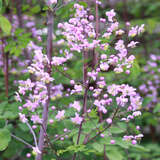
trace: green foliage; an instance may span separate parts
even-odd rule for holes
[[[66,148],[68,149],[63,150],[59,150],[58,153],[58,155],[63,154],[65,152],[72,152],[73,153],[82,152],[86,150],[85,145],[72,145],[68,147]]]
[[[125,157],[123,152],[121,151],[116,147],[111,146],[107,145],[109,146],[106,146],[106,149],[107,155],[109,159],[110,160],[118,160],[116,159],[120,160],[123,160],[124,158]]]
[[[0,16],[0,27],[4,33],[4,35],[9,35],[11,33],[11,29],[12,27],[8,19],[5,17],[1,15]]]
[[[1,108],[0,106],[0,119],[5,119],[5,120],[9,119],[12,120],[18,117],[18,105],[19,104],[15,103],[10,104],[6,102],[4,102],[0,103]]]
[[[31,37],[31,33],[24,33],[24,30],[22,29],[18,29],[20,28],[16,29],[15,33],[14,34],[15,38],[14,36],[14,41],[13,38],[9,38],[8,40],[8,44],[6,45],[4,50],[5,52],[9,52],[11,55],[20,56],[21,53],[24,48],[26,48],[26,47],[31,40],[30,35]]]
[[[7,128],[2,128],[4,129],[0,129],[0,151],[2,151],[6,149],[11,139],[10,133]]]
[[[153,111],[153,113],[155,113],[160,112],[160,103],[158,103],[155,107]]]
[[[139,75],[140,75],[141,71],[140,67],[137,61],[135,60],[132,67],[130,71],[131,72],[128,78],[128,81],[135,81]]]

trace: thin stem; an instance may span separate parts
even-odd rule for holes
[[[9,53],[7,52],[8,53],[4,53],[4,68],[5,82],[5,93],[7,98],[8,98],[8,94],[9,90],[8,92],[9,88],[8,90],[9,86],[9,76],[8,65],[8,61]]]
[[[83,84],[85,87],[85,91],[83,99],[83,116],[82,114],[83,118],[84,118],[84,116],[87,111],[87,96],[88,90],[87,75],[87,69],[88,65],[86,61],[88,58],[88,54],[85,50],[83,53],[83,61],[84,59],[83,66]],[[80,125],[78,134],[77,143],[76,142],[77,146],[79,143],[82,130],[82,126],[84,121],[84,119],[83,120]],[[76,155],[78,154],[74,153],[72,160],[76,160]]]
[[[23,28],[23,24],[22,13],[22,1],[21,0],[17,0],[16,4],[17,12],[18,19],[19,23],[19,27],[22,28]]]
[[[42,123],[43,129],[41,126],[39,140],[38,145],[39,149],[41,152],[41,154],[38,154],[36,158],[36,160],[42,160],[44,144],[44,137],[45,139],[44,134],[45,134],[44,129],[46,132],[47,127],[48,115],[48,109],[49,107],[51,90],[50,89],[51,83],[50,83],[46,85],[47,89],[47,93],[48,99],[46,101],[45,105],[43,106],[42,119]],[[53,31],[53,14],[52,10],[49,9],[47,14],[48,18],[47,26],[48,30],[47,41],[47,55],[49,60],[50,66],[48,68],[48,72],[50,76],[51,74],[51,67],[52,51],[53,47],[52,45],[53,35],[52,37]]]
[[[18,137],[11,133],[11,137],[12,137],[21,142],[28,146],[29,148],[33,148],[35,146],[33,146],[24,140]]]
[[[5,94],[8,99],[8,54],[10,53],[5,53],[4,50],[4,46],[3,48],[5,39],[3,38],[1,39],[2,45],[2,49],[3,63],[4,78],[5,88]]]
[[[99,33],[99,13],[98,2],[97,4],[95,0],[95,4],[96,16],[96,39],[98,39]],[[95,50],[94,48],[94,53],[93,62],[93,69],[98,63],[98,56],[99,56],[98,52],[95,51]]]
[[[38,148],[37,140],[36,136],[32,128],[28,122],[26,122],[26,123],[30,130],[33,136],[36,148],[37,146]]]
[[[128,16],[127,5],[127,1],[125,0],[123,0],[123,6],[124,10],[123,11],[123,16],[126,23],[128,20]]]
[[[84,50],[83,57],[84,62],[82,63],[84,63],[83,66],[83,86],[85,86],[85,91],[83,101],[83,114],[87,112],[87,93],[88,89],[87,76],[87,69],[88,65],[86,61],[88,58],[88,53],[85,51]]]
[[[46,136],[47,141],[51,148],[57,159],[58,160],[59,160],[59,158],[55,150],[53,145],[52,144],[50,139],[46,131],[42,125],[42,127],[45,133],[45,138]]]

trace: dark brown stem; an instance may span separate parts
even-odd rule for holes
[[[156,128],[152,125],[149,126],[151,134],[152,142],[156,142],[156,138],[155,134],[156,132]]]
[[[46,131],[43,126],[42,124],[42,128],[44,131],[45,136],[49,146],[50,146],[57,159],[58,160],[60,160],[55,149],[54,150],[54,146],[53,146],[49,137]]]
[[[128,17],[127,4],[127,0],[123,0],[123,9],[124,7],[123,12],[123,16],[126,23],[128,21]]]
[[[4,70],[5,74],[4,72],[5,76],[5,80],[6,94],[7,99],[8,98],[9,84],[9,75],[8,66],[8,62],[9,52],[5,53],[5,57],[4,55],[5,59],[5,65],[4,63],[5,67],[4,65]]]
[[[19,24],[19,25],[22,29],[23,25],[22,12],[22,0],[18,0],[16,1],[17,13]]]
[[[22,0],[16,0],[16,3],[17,15],[19,23],[19,27],[22,28],[24,28],[23,20],[22,7]],[[24,53],[25,57],[26,55],[26,59],[30,61],[29,64],[30,65],[32,61],[32,58],[31,53],[30,55],[25,47],[23,51],[24,51]],[[32,74],[31,76],[31,80],[33,80],[34,79]],[[12,2],[13,4],[15,3],[13,2]]]
[[[40,130],[40,134],[38,144],[39,149],[41,152],[41,154],[38,154],[36,158],[36,160],[42,160],[44,144],[45,132],[47,128],[48,115],[48,111],[50,100],[50,89],[51,83],[50,83],[46,85],[47,89],[47,92],[48,98],[44,106],[43,105],[42,121],[42,126]],[[50,66],[48,66],[48,73],[51,74],[51,66],[52,50],[52,44],[53,36],[52,38],[53,30],[53,12],[50,10],[48,10],[48,21],[47,25],[48,27],[47,44],[47,54],[50,64]]]
[[[98,39],[99,31],[99,10],[98,5],[99,4],[95,3],[96,15],[96,39]],[[95,67],[98,63],[98,57],[99,55],[97,54],[99,53],[94,50],[93,63],[93,67]]]
[[[84,61],[83,68],[83,86],[85,86],[85,91],[83,101],[83,113],[84,115],[87,111],[87,95],[88,87],[87,83],[88,85],[87,80],[87,68],[88,66],[86,61],[88,58],[88,52],[84,51],[83,57]]]
[[[5,94],[8,99],[8,93],[9,83],[8,85],[9,81],[8,83],[9,78],[8,65],[8,60],[9,54],[7,51],[5,54],[4,49],[5,48],[2,47],[3,61],[4,72],[5,86]],[[2,46],[3,46],[4,42],[4,38],[2,38]]]
[[[85,91],[83,99],[83,115],[82,115],[84,119],[84,116],[87,111],[87,96],[88,90],[87,75],[87,68],[88,66],[86,61],[88,58],[88,52],[84,51],[83,56],[84,63],[83,64],[83,84],[85,87]],[[80,125],[78,135],[77,142],[77,146],[79,143],[82,130],[82,127],[84,120],[83,120]],[[78,154],[74,153],[72,160],[76,160],[76,155]]]

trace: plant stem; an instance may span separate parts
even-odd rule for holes
[[[4,69],[3,67],[4,71],[4,75],[5,87],[5,94],[8,99],[8,82],[9,78],[8,65],[8,60],[9,54],[7,51],[5,54],[4,50],[4,46],[3,48],[4,42],[4,38],[2,38],[2,49],[3,61],[3,65]]]
[[[22,28],[23,28],[23,24],[22,13],[22,1],[21,0],[17,0],[16,3],[17,14],[19,23],[19,27]]]
[[[83,66],[83,84],[85,87],[85,91],[83,99],[83,115],[82,113],[83,117],[84,117],[84,116],[87,111],[87,96],[88,90],[87,75],[87,68],[88,66],[86,61],[88,58],[88,52],[84,51],[83,54],[83,61],[84,59]],[[76,142],[77,146],[79,143],[82,130],[82,127],[84,120],[83,120],[80,125],[79,128],[78,136],[77,140],[77,144]],[[74,153],[72,160],[76,160],[76,155],[78,154]]]
[[[36,160],[42,160],[44,144],[45,132],[47,128],[48,115],[48,111],[50,100],[50,89],[51,83],[50,83],[46,85],[47,89],[47,94],[48,98],[44,106],[43,105],[42,121],[42,126],[40,130],[40,134],[38,144],[39,149],[41,152],[41,154],[38,154],[36,158]],[[48,72],[51,76],[51,65],[52,51],[53,47],[52,46],[52,42],[53,36],[52,38],[53,30],[53,13],[49,8],[48,13],[48,24],[47,22],[48,27],[47,44],[47,55],[49,60],[50,66],[48,68]]]
[[[44,131],[46,139],[48,143],[48,146],[49,144],[51,148],[57,159],[58,160],[60,160],[57,154],[55,148],[54,150],[54,146],[53,146],[49,137],[46,131],[43,127],[42,125],[42,128]]]
[[[28,147],[33,148],[35,146],[33,146],[27,142],[20,138],[12,134],[11,133],[11,137],[12,137],[21,142],[28,146]]]
[[[29,128],[31,133],[32,133],[34,140],[35,146],[38,147],[36,135],[29,123],[28,122],[26,123],[28,127]]]
[[[98,3],[95,2],[96,18],[96,39],[98,39],[99,31],[99,12]],[[93,64],[93,68],[94,67],[98,64],[98,57],[99,55],[97,54],[99,53],[94,50]]]

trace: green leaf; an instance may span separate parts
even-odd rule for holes
[[[79,152],[87,151],[86,150],[85,145],[72,145],[63,150],[58,150],[57,153],[59,155],[69,151],[73,153],[76,152],[74,153]]]
[[[107,158],[108,156],[109,160],[123,160],[124,158],[123,153],[119,151],[115,146],[113,149],[113,147],[108,150],[108,146],[106,146],[107,154]]]
[[[92,145],[95,150],[101,153],[103,152],[104,148],[104,144],[99,143],[95,142],[97,143],[93,143],[93,145]]]
[[[121,128],[113,126],[110,128],[110,132],[114,134],[119,134],[125,132],[125,130]]]
[[[149,152],[150,150],[149,149],[137,144],[138,145],[133,145],[131,146],[139,151],[145,152]]]
[[[160,103],[158,103],[155,107],[153,111],[153,113],[155,113],[160,112]]]
[[[10,5],[9,4],[9,0],[5,0],[6,6]]]
[[[140,75],[141,71],[140,67],[137,61],[135,60],[130,71],[131,71],[130,74],[130,75],[128,79],[129,81],[132,80],[138,79],[136,78]]]
[[[31,10],[31,13],[35,14],[40,12],[41,9],[39,5],[34,6],[36,7],[31,8],[30,12]]]
[[[119,138],[114,138],[115,140],[115,144],[125,149],[127,149],[132,145],[131,142],[125,141],[121,139],[123,138],[117,137]]]
[[[95,120],[90,120],[84,123],[83,126],[83,130],[86,134],[87,133],[91,132],[91,130],[96,128],[98,123],[98,119],[93,119]]]
[[[70,14],[72,12],[71,9],[72,9],[75,2],[71,2],[69,3],[63,7],[57,10],[56,13],[57,16],[62,16],[62,18],[67,18]]]
[[[153,97],[145,97],[143,100],[142,107],[145,107],[152,101]]]
[[[80,5],[84,6],[84,8],[87,8],[88,4],[86,2],[82,1],[79,2]]]
[[[79,144],[83,144],[84,138],[85,140],[85,135],[81,135],[80,137]],[[77,142],[78,134],[77,134],[73,136],[73,141],[76,146]]]
[[[6,149],[11,139],[10,133],[8,129],[4,128],[2,129],[0,129],[0,151],[2,151]]]
[[[11,31],[11,27],[12,28],[10,23],[8,19],[1,15],[0,16],[0,27],[5,34],[9,35]]]
[[[147,29],[147,30],[151,35],[155,29],[157,25],[158,20],[157,20],[154,18],[150,18],[149,20],[148,18],[146,22],[148,26]]]

